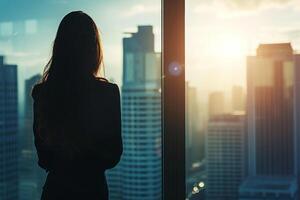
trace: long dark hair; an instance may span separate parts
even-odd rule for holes
[[[53,45],[52,56],[49,61],[44,70],[42,81],[55,81],[61,82],[75,79],[79,79],[81,80],[90,78],[97,75],[103,63],[103,50],[98,29],[97,26],[91,17],[82,11],[74,11],[66,15],[62,20],[59,25],[54,43]]]
[[[43,100],[40,108],[41,114],[39,118],[41,131],[41,137],[48,146],[55,146],[55,149],[64,153],[69,157],[78,149],[77,145],[80,140],[80,129],[76,128],[76,125],[80,124],[82,105],[86,105],[83,101],[90,98],[88,92],[91,86],[92,80],[96,79],[103,62],[103,52],[99,33],[96,25],[90,16],[81,11],[75,11],[66,15],[62,20],[59,26],[53,46],[52,56],[49,61],[44,70],[43,76],[41,81],[44,86]]]
[[[97,75],[103,62],[103,53],[102,46],[98,29],[92,18],[88,15],[81,11],[75,11],[66,15],[62,20],[59,26],[53,46],[52,55],[44,70],[42,81],[53,81],[61,83],[70,80],[79,79],[79,80],[92,78],[92,77]]]

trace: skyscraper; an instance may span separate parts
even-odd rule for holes
[[[221,115],[216,115],[209,119],[208,128],[206,139],[206,158],[207,162],[206,169],[207,169],[206,200],[238,200],[238,192],[239,186],[244,176],[244,164],[243,160],[244,156],[244,141],[245,127],[244,114],[225,114]]]
[[[293,55],[293,50],[290,44],[263,44],[258,47],[257,52],[257,56],[248,57],[247,64],[247,82],[248,87],[247,92],[248,98],[247,102],[249,154],[249,171],[250,175],[262,175],[266,176],[279,175],[291,175],[295,174],[294,145],[294,138],[295,134],[294,125],[294,66],[294,58],[299,55]]]
[[[41,196],[42,186],[45,179],[45,172],[38,166],[37,162],[37,156],[34,144],[34,139],[32,126],[33,122],[33,101],[31,96],[31,92],[34,85],[41,79],[41,75],[39,74],[33,76],[25,81],[25,93],[24,112],[23,129],[21,132],[21,140],[22,140],[20,160],[20,200],[38,200]]]
[[[224,93],[222,92],[211,92],[213,93],[209,94],[209,112],[209,117],[212,117],[216,115],[224,114],[225,112],[225,100]]]
[[[9,65],[4,63],[4,57],[0,55],[0,159],[1,157],[0,166],[0,200],[17,200],[18,196],[18,164],[17,141],[18,119],[18,102],[17,73],[17,65]]]
[[[248,173],[249,177],[241,187],[241,196],[242,192],[250,190],[254,192],[257,185],[262,186],[258,189],[270,192],[270,188],[281,188],[282,193],[290,194],[289,187],[281,187],[284,185],[296,185],[294,180],[299,174],[299,143],[295,141],[299,140],[299,129],[296,122],[298,115],[296,111],[299,106],[299,99],[294,98],[299,94],[299,89],[295,80],[299,80],[299,61],[300,56],[293,53],[293,49],[289,43],[284,43],[280,44],[260,44],[257,50],[257,55],[248,57],[247,62],[247,119],[248,135],[247,139],[248,145]],[[268,184],[262,184],[262,181],[272,179],[275,181],[269,181]]]
[[[187,81],[185,90],[186,94],[185,96],[186,98],[186,106],[185,104],[186,112],[185,117],[186,127],[185,125],[186,131],[186,159],[186,167],[187,173],[191,168],[193,163],[201,161],[202,155],[204,151],[203,144],[204,136],[200,134],[199,126],[200,122],[200,120],[198,114],[198,106],[197,89],[189,84]]]
[[[123,39],[123,74],[122,97],[122,130],[124,149],[123,155],[119,166],[115,169],[108,173],[108,177],[111,194],[111,199],[136,200],[161,200],[161,86],[160,82],[161,72],[161,58],[160,54],[154,51],[154,36],[152,26],[138,26],[138,32],[134,33],[129,37]]]

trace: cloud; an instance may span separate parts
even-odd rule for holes
[[[122,15],[125,17],[132,17],[143,14],[143,15],[147,14],[158,13],[160,12],[160,6],[147,5],[141,4],[137,4],[133,6],[128,10],[123,12]]]
[[[194,6],[193,11],[196,13],[210,13],[215,15],[221,18],[230,18],[238,16],[238,17],[242,16],[255,15],[259,11],[268,9],[272,8],[281,9],[287,8],[289,6],[295,9],[300,8],[300,0],[213,0],[207,1],[209,0],[204,0]]]
[[[227,8],[235,10],[246,10],[244,11],[250,10],[254,10],[265,7],[274,6],[280,6],[285,5],[295,0],[221,0]],[[219,2],[221,1],[219,0],[214,0]]]

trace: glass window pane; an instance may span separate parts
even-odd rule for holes
[[[224,1],[192,0],[186,2],[186,130],[186,186],[188,199],[214,200],[219,199],[241,200],[250,199],[298,199],[299,189],[298,185],[300,164],[299,155],[300,150],[299,129],[299,58],[300,38],[298,33],[299,3],[295,1],[238,1],[232,0]]]
[[[91,16],[95,21],[101,33],[104,49],[104,68],[101,72],[109,81],[118,84],[121,92],[122,120],[122,131],[124,150],[121,162],[113,169],[106,172],[110,193],[110,199],[115,200],[125,199],[132,200],[136,199],[155,200],[160,200],[162,195],[161,182],[161,63],[161,1],[132,0],[120,1],[91,0],[87,1],[76,0],[72,1],[64,0],[26,1],[19,0],[13,1],[0,1],[0,161],[0,200],[36,200],[40,198],[46,174],[37,164],[37,157],[33,141],[32,124],[33,120],[31,90],[34,85],[40,80],[43,69],[50,57],[52,45],[59,24],[64,15],[73,10],[82,10]],[[98,133],[101,134],[101,126]]]

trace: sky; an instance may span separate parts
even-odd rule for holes
[[[107,77],[115,79],[120,84],[121,62],[121,45],[122,37],[126,36],[123,32],[135,31],[137,25],[149,24],[154,26],[157,37],[156,42],[158,51],[160,48],[160,1],[154,0],[149,5],[148,1],[142,0],[137,1],[135,0],[126,1],[116,0],[112,1],[98,0],[91,0],[87,1],[81,0],[45,0],[41,1],[37,0],[15,0],[13,4],[10,0],[2,0],[0,3],[0,21],[2,21],[2,30],[8,22],[13,22],[15,26],[25,20],[36,20],[38,32],[30,37],[19,32],[19,30],[14,30],[13,36],[0,40],[0,53],[7,55],[9,61],[13,61],[17,60],[17,64],[26,69],[25,71],[26,77],[45,65],[51,51],[51,46],[54,39],[57,28],[60,21],[64,15],[73,10],[82,10],[88,13],[96,22],[101,32],[104,45],[105,55],[105,63],[107,66]],[[1,31],[1,23],[0,25],[0,33]]]
[[[300,0],[186,0],[186,79],[205,96],[212,91],[219,90],[229,92],[233,84],[245,86],[245,79],[246,59],[247,55],[253,55],[259,43],[291,42],[295,50],[300,50]],[[161,0],[88,0],[0,0],[0,54],[5,55],[8,63],[18,64],[19,86],[19,97],[22,104],[24,80],[37,73],[41,73],[51,54],[51,48],[59,22],[65,14],[73,10],[82,10],[88,13],[96,22],[101,31],[104,47],[105,70],[107,78],[113,80],[120,85],[122,72],[122,38],[127,36],[125,32],[137,31],[137,25],[154,25],[156,51],[161,51]]]
[[[6,55],[6,62],[12,64],[18,64],[19,88],[19,107],[22,113],[22,108],[24,97],[24,80],[38,73],[42,73],[44,67],[51,55],[51,49],[59,23],[65,14],[74,10],[81,10],[89,14],[95,21],[101,33],[101,37],[103,41],[104,49],[105,74],[107,78],[121,85],[122,65],[122,38],[129,36],[124,32],[136,32],[138,25],[153,25],[155,36],[155,49],[160,52],[161,28],[160,29],[161,17],[161,10],[160,0],[151,0],[151,2],[144,0],[128,0],[130,1],[118,0],[109,1],[103,0],[21,0],[0,0],[0,55]]]
[[[255,51],[260,43],[270,43],[291,42],[294,50],[300,50],[300,1],[292,0],[186,0],[186,79],[188,80],[201,91],[206,94],[213,90],[226,91],[230,91],[232,85],[241,85],[245,87],[246,78],[246,57],[249,55],[255,55]]]

